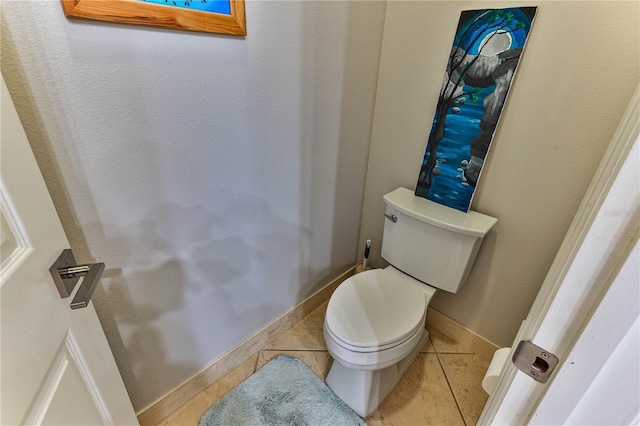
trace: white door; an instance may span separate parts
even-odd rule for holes
[[[120,375],[93,306],[90,302],[86,308],[71,310],[70,305],[73,296],[62,299],[48,270],[57,258],[69,245],[37,165],[3,78],[2,77],[0,127],[1,199],[0,334],[1,344],[0,425],[30,424],[73,425],[137,424],[137,420]]]
[[[536,382],[509,362],[505,366],[496,387],[482,413],[479,424],[591,424],[596,425],[619,424],[637,424],[640,420],[640,347],[638,341],[640,333],[640,170],[640,85],[636,91],[567,234],[532,308],[515,341],[528,340],[559,357],[560,363],[546,385]]]

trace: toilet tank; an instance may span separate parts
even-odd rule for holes
[[[474,211],[462,212],[414,195],[414,191],[404,188],[399,188],[383,197],[386,205],[384,230],[382,248],[382,256],[393,266],[411,276],[434,287],[454,293],[466,282],[484,237],[495,224],[497,219]],[[393,221],[394,215],[398,220]]]

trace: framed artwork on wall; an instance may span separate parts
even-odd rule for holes
[[[470,10],[461,13],[446,69],[431,128],[428,136],[427,145],[416,187],[416,195],[464,212],[468,211],[506,99],[536,14],[537,7],[521,7],[517,8]]]
[[[70,18],[79,18],[133,24],[155,26],[174,29],[236,35],[246,35],[246,28],[244,0],[61,0],[62,5],[65,15]]]

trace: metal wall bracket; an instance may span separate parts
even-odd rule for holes
[[[551,353],[537,346],[529,341],[520,341],[513,355],[512,360],[515,366],[520,370],[535,380],[541,383],[545,383],[549,378],[559,361],[558,357]]]
[[[76,294],[71,304],[72,309],[82,308],[87,306],[97,286],[105,267],[105,263],[100,263],[81,265],[77,265],[76,261],[71,249],[65,249],[54,263],[49,270],[61,297],[66,298],[70,296],[79,279],[84,276],[83,282]]]

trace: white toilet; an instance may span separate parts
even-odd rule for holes
[[[353,276],[343,282],[331,296],[324,321],[324,338],[334,361],[326,380],[327,385],[362,418],[373,412],[394,387],[427,340],[428,334],[425,325],[427,307],[437,288],[454,293],[465,283],[484,237],[498,219],[475,212],[464,213],[414,195],[413,191],[402,187],[384,196],[386,207],[382,251],[382,256],[391,264],[387,268],[367,271]]]

